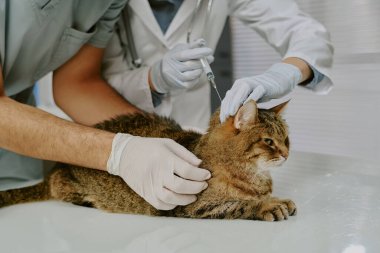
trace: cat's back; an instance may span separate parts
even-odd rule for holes
[[[195,132],[182,129],[178,123],[172,119],[151,113],[142,113],[140,114],[136,114],[122,115],[95,125],[96,128],[116,133],[127,133],[133,135],[144,137],[167,138],[174,140],[191,151],[193,151],[196,144],[199,140],[202,134]]]
[[[121,115],[114,118],[95,125],[96,128],[116,133],[129,133],[129,134],[147,137],[166,137],[167,133],[174,132],[179,132],[183,131],[180,125],[170,118],[159,116],[155,114],[149,113],[143,113],[139,114],[133,114]]]

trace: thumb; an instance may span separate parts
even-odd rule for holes
[[[198,158],[192,153],[184,147],[181,145],[172,140],[167,140],[166,143],[167,147],[176,155],[189,163],[194,166],[199,166],[202,161]]]
[[[206,45],[206,41],[202,38],[200,38],[190,43],[189,46],[190,49],[196,48],[203,47]]]

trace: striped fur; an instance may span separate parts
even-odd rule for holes
[[[173,120],[152,114],[126,115],[95,125],[98,128],[113,132],[124,132],[141,136],[170,138],[184,146],[203,160],[201,167],[210,169],[212,176],[208,183],[209,187],[199,195],[197,201],[187,206],[179,206],[170,211],[159,211],[155,209],[130,189],[120,177],[112,176],[105,172],[64,164],[58,164],[52,172],[48,175],[43,183],[27,188],[0,192],[0,207],[26,202],[50,199],[57,199],[84,206],[97,208],[111,212],[193,218],[224,219],[253,219],[273,221],[287,219],[289,215],[294,215],[296,211],[295,204],[290,200],[282,200],[272,197],[272,180],[265,166],[275,165],[281,156],[286,159],[288,155],[289,143],[286,124],[280,116],[278,109],[282,109],[285,105],[271,110],[257,110],[256,105],[253,101],[244,106],[251,106],[250,115],[243,115],[251,120],[244,123],[241,129],[237,129],[234,124],[236,117],[231,117],[224,123],[220,125],[218,111],[213,115],[208,132],[204,135],[191,131],[185,131]]]

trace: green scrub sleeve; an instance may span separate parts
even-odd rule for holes
[[[120,17],[121,12],[126,4],[127,0],[115,0],[111,5],[104,15],[97,24],[97,31],[88,42],[90,44],[96,47],[101,48],[105,48],[110,40],[114,30],[114,27],[116,23]]]

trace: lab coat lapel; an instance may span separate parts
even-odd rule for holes
[[[194,11],[195,10],[197,1],[195,0],[184,0],[184,1],[175,16],[167,30],[165,34],[165,38],[167,39],[174,35],[176,31],[180,28],[187,19],[191,19]]]
[[[131,9],[141,20],[146,26],[162,43],[166,45],[167,44],[161,29],[154,15],[148,2],[148,0],[132,0],[128,2]]]

